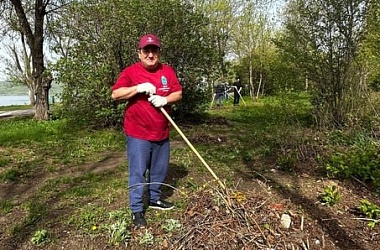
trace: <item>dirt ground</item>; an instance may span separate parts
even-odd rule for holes
[[[25,217],[22,207],[0,217],[0,250],[27,249],[163,249],[287,249],[368,250],[379,249],[380,241],[380,230],[378,225],[373,229],[367,228],[367,222],[358,211],[357,206],[362,198],[366,198],[379,205],[380,199],[372,194],[365,185],[355,180],[342,182],[326,179],[314,169],[313,164],[303,163],[293,172],[282,171],[275,166],[263,169],[259,163],[251,162],[244,171],[234,173],[234,184],[225,190],[220,190],[217,185],[192,192],[189,196],[189,207],[182,211],[169,211],[175,219],[180,220],[184,228],[182,235],[165,235],[158,224],[150,224],[149,229],[156,235],[162,234],[163,240],[158,244],[143,247],[133,240],[126,246],[110,246],[105,237],[82,234],[68,225],[63,225],[54,220],[59,214],[72,212],[68,206],[53,211],[49,214],[51,221],[49,230],[54,234],[54,242],[42,247],[37,247],[31,243],[28,233],[17,238],[10,237],[8,231],[11,224]],[[62,170],[53,174],[41,173],[29,181],[21,184],[0,184],[0,199],[15,198],[21,203],[34,196],[39,187],[47,180],[56,176],[75,176],[87,171],[96,173],[106,171],[116,171],[117,167],[125,161],[124,152],[119,152],[103,161],[89,164],[78,169]],[[332,207],[321,204],[319,196],[326,185],[337,185],[342,195],[341,202]],[[283,214],[290,215],[291,221],[290,228],[286,229],[282,227],[280,221]],[[193,177],[195,181],[203,181],[208,174],[203,173]],[[175,201],[184,198],[175,192],[168,199]],[[115,207],[122,207],[126,205],[126,200],[121,200],[111,205]],[[174,147],[183,147],[183,143],[174,143]],[[177,174],[171,171],[169,181]],[[218,203],[216,197],[221,197],[222,201]],[[136,236],[140,232],[131,232]]]

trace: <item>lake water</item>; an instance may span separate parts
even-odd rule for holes
[[[0,81],[0,106],[23,105],[29,105],[30,103],[28,95],[28,90],[26,86],[20,85],[15,85],[8,82]],[[58,100],[57,96],[56,95],[61,92],[61,87],[56,84],[53,84],[52,87],[49,92],[49,103],[53,103]]]
[[[0,95],[0,106],[4,106],[19,105],[28,105],[30,104],[29,97],[26,95],[13,95],[9,96],[5,95]]]

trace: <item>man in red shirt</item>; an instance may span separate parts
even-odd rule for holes
[[[160,188],[166,177],[168,169],[170,153],[169,132],[169,122],[159,108],[163,107],[169,113],[171,105],[182,99],[182,88],[173,68],[165,64],[159,62],[161,45],[159,38],[152,34],[148,34],[141,37],[138,46],[138,56],[140,61],[124,69],[112,88],[112,98],[115,100],[127,100],[128,102],[125,112],[124,123],[124,129],[127,139],[127,154],[129,170],[129,201],[132,214],[132,219],[134,226],[140,228],[148,225],[144,217],[143,202],[143,196],[147,170],[149,170],[149,183],[148,187],[149,205],[150,207],[163,210],[168,210],[174,208],[173,204],[162,199]]]

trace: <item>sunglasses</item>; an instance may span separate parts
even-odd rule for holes
[[[153,53],[151,54],[156,54],[160,52],[160,48],[156,47],[149,47],[145,48],[142,48],[141,51],[142,53],[147,55],[148,54]]]

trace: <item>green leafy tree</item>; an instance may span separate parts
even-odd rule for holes
[[[361,53],[362,65],[366,68],[367,72],[366,76],[370,87],[376,91],[380,91],[380,75],[379,71],[380,63],[380,25],[379,21],[380,15],[380,1],[372,1],[368,13],[367,28],[366,33],[365,40],[362,47]]]
[[[235,25],[235,17],[238,10],[240,1],[224,0],[211,0],[209,1],[201,1],[203,2],[201,7],[204,14],[210,21],[208,25],[209,36],[210,36],[214,45],[217,50],[217,56],[218,64],[214,65],[217,67],[218,73],[217,78],[221,79],[225,79],[227,76],[227,70],[226,57],[230,50],[229,46],[230,44],[232,33],[231,35],[232,30]]]
[[[232,32],[232,52],[237,58],[239,64],[244,68],[248,69],[248,74],[246,73],[249,85],[249,90],[251,98],[258,97],[260,92],[264,92],[265,81],[267,74],[266,69],[268,65],[270,55],[273,47],[270,41],[271,39],[271,27],[268,21],[268,13],[266,8],[262,8],[263,5],[267,7],[270,1],[262,0],[257,0],[253,1],[247,1],[243,2],[240,9],[241,11],[235,16],[236,24]]]
[[[150,1],[149,4],[142,0],[124,1],[111,0],[103,1],[96,1],[82,1],[71,5],[66,15],[61,18],[59,24],[63,37],[71,40],[73,45],[67,50],[67,54],[56,65],[58,80],[63,86],[61,114],[77,121],[98,126],[106,126],[118,123],[122,114],[123,103],[116,103],[111,98],[111,88],[119,74],[125,67],[137,61],[137,42],[140,36],[145,33],[156,33],[161,39],[163,48],[162,53],[162,60],[175,68],[179,78],[184,87],[184,100],[176,106],[175,113],[183,115],[203,110],[206,106],[207,101],[205,91],[200,85],[203,79],[208,75],[215,61],[215,51],[209,38],[207,28],[207,19],[195,11],[193,6],[183,1],[176,0],[166,1]]]
[[[298,67],[315,91],[313,97],[315,120],[321,126],[329,126],[340,127],[345,125],[349,117],[358,115],[363,100],[362,91],[364,82],[362,80],[363,75],[358,58],[360,46],[363,40],[368,7],[371,1],[367,0],[331,0],[327,1],[293,0],[288,4],[287,17],[285,23],[285,31],[279,46],[288,57],[289,61]]]
[[[267,89],[267,93],[271,94],[274,93],[280,93],[292,91],[308,91],[309,89],[308,82],[305,78],[302,70],[300,70],[295,63],[289,61],[288,56],[281,51],[275,48],[269,63],[270,75],[271,85]],[[278,37],[276,36],[281,36],[281,30],[275,34],[274,42]],[[276,44],[276,42],[273,43]]]

